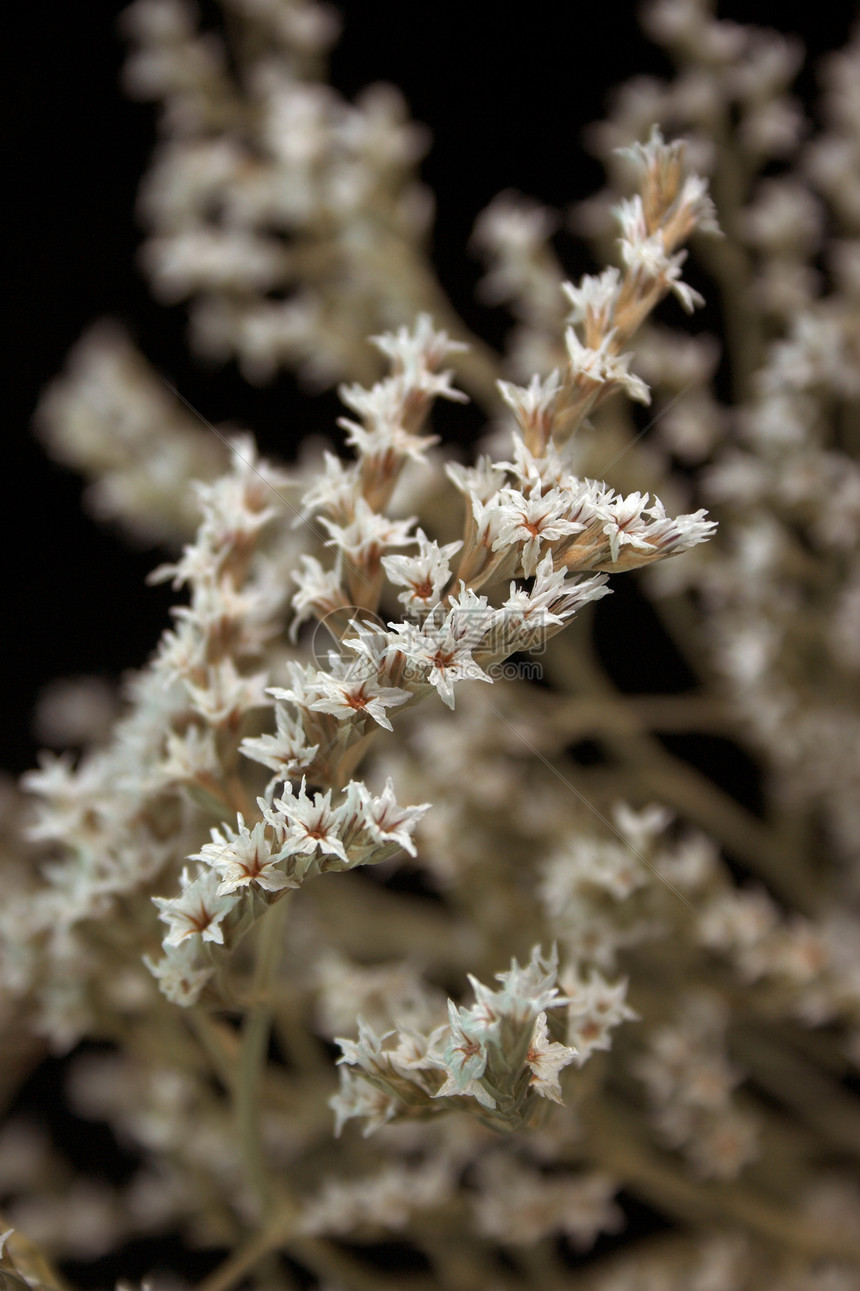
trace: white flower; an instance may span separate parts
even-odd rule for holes
[[[584,275],[577,287],[569,281],[562,284],[562,290],[569,300],[571,308],[567,321],[572,324],[585,324],[586,336],[601,336],[611,331],[614,311],[620,292],[620,275],[617,268],[611,267],[598,276]]]
[[[381,669],[385,667],[386,659],[392,640],[392,634],[375,620],[350,620],[349,625],[357,635],[344,638],[343,644],[355,652],[362,659],[367,661],[373,674],[378,674]]]
[[[527,496],[513,489],[502,489],[498,496],[499,514],[495,523],[497,534],[492,545],[494,552],[522,542],[521,557],[523,572],[527,577],[534,574],[540,555],[542,543],[549,544],[584,531],[586,525],[580,521],[569,518],[569,495],[559,489],[551,489],[543,495],[537,484]]]
[[[337,424],[348,432],[347,441],[361,459],[391,460],[395,462],[406,456],[420,463],[425,460],[427,450],[440,441],[436,435],[421,436],[409,433],[399,423],[397,417],[406,399],[404,395],[398,393],[395,398],[397,405],[391,416],[374,419],[369,427],[364,427],[347,418],[339,418]],[[341,388],[340,394],[344,402],[349,402],[350,390]]]
[[[480,643],[492,624],[496,612],[488,604],[485,598],[466,593],[464,589],[459,601],[455,601],[443,618],[443,606],[436,607],[420,627],[407,623],[391,624],[392,638],[388,648],[389,655],[402,654],[408,662],[419,669],[419,679],[434,686],[442,699],[450,708],[454,707],[454,683],[460,680],[491,680],[473,659],[472,652]]]
[[[562,626],[583,604],[600,598],[610,592],[605,574],[598,574],[588,578],[569,578],[564,567],[554,571],[552,553],[548,551],[536,569],[532,589],[519,588],[511,582],[509,596],[501,607],[505,615],[505,623],[532,631],[539,631]]]
[[[631,546],[637,551],[649,553],[656,550],[650,536],[651,525],[648,520],[646,508],[650,495],[637,492],[626,496],[608,494],[598,509],[603,522],[603,531],[609,540],[610,556],[613,563],[618,561],[620,548],[624,546]]]
[[[493,461],[489,456],[481,455],[474,466],[468,467],[455,462],[448,462],[445,466],[446,473],[457,489],[469,499],[473,499],[485,503],[495,496],[505,479],[505,470],[504,465]]]
[[[513,433],[513,460],[498,463],[516,477],[525,491],[539,484],[545,488],[552,486],[565,487],[572,486],[573,480],[563,456],[563,452],[552,440],[540,446],[540,452],[533,451],[519,434]]]
[[[436,542],[430,542],[419,527],[416,534],[419,550],[415,555],[405,556],[398,555],[382,557],[382,563],[389,581],[396,586],[406,587],[406,591],[398,595],[398,599],[407,611],[427,610],[437,603],[451,576],[450,559],[462,546],[462,541],[455,541],[440,548]]]
[[[516,1084],[525,1065],[532,1070],[531,1084],[539,1095],[559,1101],[557,1071],[574,1059],[574,1051],[548,1041],[545,1009],[566,1004],[556,985],[557,956],[554,950],[549,959],[543,959],[537,946],[528,965],[521,968],[514,959],[510,970],[496,975],[503,989],[494,990],[468,975],[477,1002],[470,1009],[458,1008],[449,1000],[449,1027],[440,1032],[437,1048],[439,1064],[447,1071],[447,1080],[435,1097],[451,1094],[471,1094],[485,1107],[494,1108],[497,1102],[490,1092]]]
[[[335,1041],[341,1049],[341,1055],[338,1059],[338,1064],[358,1065],[368,1070],[379,1064],[383,1051],[383,1043],[394,1033],[390,1030],[378,1035],[364,1017],[360,1016],[357,1018],[358,1040],[354,1041],[348,1038],[335,1037]]]
[[[338,857],[344,864],[348,865],[348,858],[339,834],[340,819],[336,810],[331,808],[331,789],[324,794],[316,793],[312,802],[306,793],[303,780],[298,796],[294,794],[288,783],[284,798],[275,800],[274,806],[289,822],[287,841],[293,853],[306,854],[321,853]]]
[[[462,402],[467,400],[467,396],[450,386],[450,372],[436,373],[437,366],[450,354],[464,352],[469,348],[467,344],[452,340],[444,330],[437,331],[429,314],[423,313],[418,316],[412,330],[402,325],[396,333],[388,333],[370,338],[373,344],[391,361],[394,374],[403,376],[408,384],[433,397],[444,397]]]
[[[772,900],[763,890],[755,888],[731,888],[709,898],[698,915],[696,923],[696,935],[700,943],[712,950],[739,954],[744,961],[749,961],[748,951],[766,939],[778,925],[778,911]]]
[[[153,902],[160,911],[159,919],[169,925],[169,931],[164,940],[164,946],[178,946],[189,937],[200,936],[202,940],[223,944],[224,938],[221,924],[237,903],[237,898],[229,894],[221,894],[217,873],[209,868],[201,868],[194,880],[190,876],[188,870],[184,867],[180,880],[182,891],[178,897],[170,898],[152,897]]]
[[[681,515],[673,518],[666,516],[664,504],[656,497],[652,506],[646,513],[651,521],[648,531],[648,541],[664,556],[681,553],[711,538],[717,527],[717,522],[705,519],[707,512],[704,508],[694,513]]]
[[[539,1095],[557,1103],[562,1104],[559,1072],[577,1057],[576,1050],[562,1044],[549,1040],[546,1013],[542,1011],[537,1017],[531,1042],[526,1059],[527,1064],[533,1074],[530,1081],[530,1087]]]
[[[576,1064],[581,1067],[592,1052],[611,1049],[610,1031],[625,1020],[636,1020],[639,1016],[626,1004],[627,982],[624,978],[611,985],[596,969],[591,969],[587,983],[576,978],[564,983],[568,992],[568,1042],[576,1052]]]
[[[639,171],[643,177],[650,173],[666,176],[673,171],[678,171],[683,157],[684,140],[677,140],[667,143],[658,124],[653,124],[647,142],[635,141],[629,145],[615,149],[617,154],[628,159]],[[694,15],[697,21],[700,15],[691,8],[684,7],[683,12],[685,17]]]
[[[288,853],[287,849],[279,848],[273,853],[265,831],[265,822],[261,820],[249,831],[240,812],[237,817],[238,828],[235,832],[226,824],[221,827],[222,832],[215,828],[211,830],[212,841],[190,857],[214,868],[222,879],[216,894],[222,896],[252,884],[267,891],[274,892],[297,886],[297,882],[277,867]]]
[[[165,782],[190,782],[201,780],[217,779],[222,771],[217,753],[215,732],[211,726],[204,727],[189,725],[183,732],[168,731],[165,740],[166,749],[164,757],[158,769]]]
[[[299,774],[311,765],[319,749],[319,745],[309,745],[301,722],[293,715],[284,702],[275,702],[276,734],[266,734],[256,737],[245,738],[239,747],[244,756],[273,770],[280,779],[289,779]],[[280,698],[289,693],[277,688],[271,688],[268,693]]]
[[[303,553],[301,558],[304,568],[299,571],[293,571],[292,578],[299,590],[293,595],[291,604],[295,614],[290,630],[290,639],[296,641],[301,623],[313,617],[322,619],[339,609],[347,608],[348,602],[341,584],[342,575],[339,560],[334,569],[326,570],[315,557]]]
[[[145,263],[157,297],[172,304],[200,290],[240,290],[262,293],[277,284],[284,269],[284,249],[276,239],[234,229],[220,230],[200,225],[171,233],[167,236],[150,238],[144,247]]]
[[[488,1059],[485,1029],[475,1023],[470,1010],[461,1010],[450,999],[448,1003],[449,1023],[445,1045],[439,1060],[448,1076],[434,1096],[438,1098],[454,1095],[475,1097],[478,1102],[489,1109],[495,1109],[495,1100],[479,1082],[486,1069]]]
[[[635,852],[649,852],[658,835],[664,833],[673,819],[672,814],[666,807],[658,804],[651,804],[639,810],[635,810],[625,802],[621,801],[613,805],[612,816],[615,826]]]
[[[393,366],[392,375],[368,388],[356,384],[340,386],[339,393],[341,400],[360,417],[363,425],[344,417],[337,423],[348,431],[348,441],[362,459],[372,459],[392,465],[407,455],[419,462],[423,460],[427,449],[438,441],[436,436],[422,436],[417,433],[432,399],[443,396],[456,401],[465,401],[466,397],[450,385],[450,372],[436,373],[433,366],[443,355],[445,347],[433,349],[432,337],[425,338],[429,351],[419,342],[417,347],[402,328],[403,346],[394,336],[371,338],[388,354]]]
[[[412,697],[409,691],[380,685],[371,671],[358,660],[349,663],[332,653],[329,657],[331,672],[317,672],[315,684],[317,695],[308,705],[310,709],[330,714],[341,720],[348,720],[366,714],[387,731],[393,729],[385,709],[406,703]]]
[[[651,402],[649,389],[642,379],[629,372],[629,364],[633,356],[630,352],[619,356],[612,351],[614,333],[610,332],[603,339],[596,350],[581,343],[573,327],[569,327],[565,334],[565,342],[573,378],[583,376],[595,382],[612,382],[622,387],[631,399],[647,405]]]
[[[542,1172],[512,1154],[492,1153],[480,1158],[475,1171],[477,1187],[473,1194],[472,1202],[479,1231],[486,1237],[504,1245],[532,1246],[563,1232],[575,1249],[582,1251],[592,1247],[599,1233],[616,1233],[624,1224],[624,1215],[611,1199],[619,1186],[610,1177],[596,1173]],[[602,1291],[629,1291],[634,1285],[637,1291],[652,1291],[657,1283],[637,1277],[638,1267],[630,1281],[624,1276],[601,1282]]]
[[[640,280],[645,291],[654,283],[663,291],[670,290],[677,296],[685,310],[691,313],[695,307],[703,305],[704,301],[700,294],[680,280],[681,268],[687,257],[686,251],[680,251],[672,255],[668,255],[662,230],[649,235],[646,229],[641,197],[637,195],[617,205],[613,210],[624,234],[619,240],[622,258],[635,278]]]
[[[359,472],[356,463],[347,464],[327,450],[324,454],[324,471],[316,473],[304,495],[300,514],[293,521],[294,528],[316,513],[324,511],[333,519],[343,519],[352,515],[359,492]]]
[[[475,246],[494,255],[519,261],[532,257],[546,242],[555,230],[558,221],[548,209],[516,193],[504,192],[495,197],[489,206],[482,211],[475,223],[473,238]]]
[[[269,687],[266,692],[281,703],[290,703],[300,708],[308,708],[315,697],[315,687],[318,670],[311,665],[303,665],[291,659],[286,662],[289,683],[289,687]]]
[[[413,1212],[438,1207],[450,1200],[453,1189],[452,1169],[447,1163],[423,1161],[415,1166],[390,1165],[370,1175],[346,1179],[335,1177],[325,1183],[318,1195],[305,1202],[300,1223],[302,1232],[320,1236],[324,1234],[339,1236],[370,1227],[378,1227],[401,1230],[406,1227]]]
[[[538,443],[546,443],[550,439],[558,397],[561,390],[560,374],[556,368],[543,381],[535,374],[527,387],[520,387],[504,381],[498,381],[497,386],[505,402],[513,412],[519,425],[530,441],[535,438]]]
[[[221,726],[229,723],[245,714],[249,709],[269,706],[270,702],[266,697],[266,685],[269,675],[265,672],[247,676],[240,674],[231,656],[227,655],[214,664],[207,665],[205,681],[198,684],[187,677],[183,678],[192,708],[213,726]]]
[[[514,958],[509,970],[495,975],[497,980],[502,984],[502,990],[494,993],[470,977],[480,1005],[489,1006],[492,998],[492,1008],[515,1019],[533,1019],[550,1007],[558,1007],[568,1002],[566,998],[560,995],[557,982],[558,966],[558,948],[553,947],[549,956],[544,958],[539,945],[532,948],[530,961],[522,968]]]
[[[362,1132],[363,1137],[367,1137],[392,1119],[402,1107],[394,1094],[378,1089],[345,1067],[340,1067],[340,1091],[329,1099],[329,1106],[335,1113],[334,1137],[339,1137],[347,1121],[354,1118],[364,1118],[366,1122]]]
[[[396,521],[373,510],[363,497],[356,499],[354,517],[348,524],[343,525],[321,516],[320,520],[331,536],[326,545],[335,547],[351,560],[361,564],[371,565],[377,561],[382,550],[387,547],[405,546],[416,541],[415,537],[409,532],[414,523],[414,518]]]
[[[382,795],[376,796],[367,795],[364,816],[364,823],[367,830],[374,839],[382,845],[397,844],[414,857],[417,853],[411,836],[420,819],[430,807],[429,803],[404,808],[399,806],[394,796],[392,779],[388,778]]]
[[[148,956],[143,957],[145,965],[156,979],[163,995],[171,1002],[183,1007],[191,1007],[197,1002],[204,987],[214,973],[214,969],[200,967],[197,962],[197,948],[192,938],[175,945],[165,946],[165,955],[156,962]]]

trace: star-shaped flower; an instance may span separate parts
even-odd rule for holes
[[[160,911],[159,919],[169,925],[169,931],[164,940],[164,946],[177,946],[187,939],[198,935],[203,940],[223,945],[224,939],[221,923],[235,906],[238,898],[231,893],[222,893],[217,872],[208,868],[202,868],[193,880],[186,867],[182,872],[180,882],[182,890],[179,896],[172,898],[153,897],[153,902]]]
[[[542,1011],[536,1020],[533,1036],[526,1058],[527,1064],[533,1074],[529,1083],[536,1093],[557,1103],[562,1104],[559,1072],[576,1058],[578,1052],[573,1048],[549,1040],[546,1013]]]

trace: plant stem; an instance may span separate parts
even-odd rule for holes
[[[322,1278],[336,1281],[349,1291],[383,1291],[390,1286],[393,1291],[434,1291],[435,1285],[425,1275],[418,1274],[388,1282],[385,1276],[365,1266],[327,1240],[308,1236],[294,1236],[296,1209],[292,1203],[282,1203],[268,1224],[198,1285],[197,1291],[229,1291],[269,1254],[289,1244],[291,1254],[306,1267]]]
[[[198,1008],[188,1010],[188,1023],[210,1061],[215,1073],[225,1089],[235,1096],[237,1065],[235,1051],[236,1045],[235,1036],[231,1028],[225,1024],[219,1022]]]
[[[263,1258],[283,1245],[292,1229],[294,1223],[295,1209],[291,1204],[279,1211],[270,1222],[246,1244],[238,1249],[199,1284],[197,1291],[227,1291],[238,1282]]]
[[[843,1229],[826,1227],[804,1215],[790,1210],[740,1184],[698,1184],[639,1139],[632,1118],[596,1099],[589,1109],[588,1135],[601,1166],[616,1174],[623,1184],[649,1201],[664,1207],[670,1213],[693,1223],[712,1222],[717,1214],[771,1242],[781,1249],[798,1252],[807,1257],[860,1261],[860,1237]]]
[[[239,1136],[249,1184],[256,1194],[264,1215],[271,1207],[271,1189],[262,1141],[260,1113],[262,1086],[272,1019],[272,989],[281,954],[283,925],[287,901],[283,898],[265,913],[258,926],[257,955],[253,983],[252,1004],[243,1024],[237,1078],[234,1091],[235,1107]]]
[[[615,713],[617,723],[603,729],[599,736],[642,792],[652,794],[696,822],[772,886],[775,892],[805,914],[815,912],[819,894],[809,874],[800,866],[793,867],[774,831],[701,773],[668,752],[646,729],[642,717],[622,700],[596,660],[586,652],[585,642],[559,639],[554,654],[547,656],[550,668],[554,667],[563,688],[594,703],[605,702]],[[625,707],[629,715],[626,730],[622,715]]]

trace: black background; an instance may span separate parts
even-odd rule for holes
[[[2,489],[6,599],[3,616],[4,704],[0,766],[17,773],[32,764],[35,753],[29,716],[41,685],[53,676],[96,672],[111,677],[144,662],[165,622],[170,590],[144,587],[144,577],[162,553],[130,550],[122,538],[80,514],[80,480],[47,460],[29,428],[39,392],[61,368],[68,350],[92,321],[107,315],[120,318],[155,365],[214,423],[233,421],[251,428],[267,451],[288,454],[295,439],[309,430],[329,430],[339,408],[333,395],[308,404],[288,374],[261,391],[246,386],[231,368],[208,372],[191,358],[184,344],[184,309],[154,305],[134,262],[141,235],[134,214],[136,188],[157,134],[155,108],[126,99],[118,85],[124,45],[116,29],[120,4],[32,4],[15,10],[19,28],[8,42],[6,159],[10,322],[6,340],[8,404]],[[472,327],[498,343],[503,320],[476,306],[471,295],[480,270],[465,250],[474,217],[500,189],[514,188],[559,207],[588,194],[601,184],[601,170],[582,148],[582,128],[604,112],[607,90],[638,72],[665,73],[667,61],[639,32],[633,6],[615,1],[567,6],[547,0],[512,6],[438,0],[425,6],[386,0],[353,0],[342,7],[345,31],[333,54],[332,82],[350,97],[373,80],[391,80],[404,90],[415,118],[429,125],[435,138],[423,175],[437,195],[436,258],[444,284]],[[801,32],[813,56],[845,41],[854,7],[833,5],[797,16],[772,1],[721,7],[721,15]],[[800,89],[809,98],[814,78],[805,72]],[[585,259],[567,266],[573,276],[590,267]]]

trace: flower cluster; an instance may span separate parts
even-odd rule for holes
[[[536,947],[527,966],[521,968],[515,960],[510,970],[496,975],[503,989],[492,990],[470,975],[476,1003],[467,1009],[448,1000],[448,1021],[424,1035],[409,1027],[379,1036],[360,1018],[358,1041],[340,1039],[341,1087],[332,1104],[337,1116],[337,1133],[350,1118],[364,1118],[368,1134],[398,1115],[425,1116],[454,1106],[457,1098],[472,1098],[493,1122],[515,1126],[528,1121],[538,1097],[561,1103],[560,1071],[576,1059],[576,1050],[550,1038],[546,1013],[570,1003],[557,986],[558,959],[555,951],[546,959]]]
[[[186,1007],[196,1002],[204,986],[214,971],[200,960],[206,942],[225,946],[225,919],[229,937],[242,931],[239,893],[247,888],[273,898],[319,874],[379,863],[404,850],[414,855],[411,833],[429,804],[403,809],[397,805],[390,780],[381,795],[373,796],[362,782],[350,782],[336,808],[331,806],[331,790],[309,796],[303,783],[297,794],[287,780],[283,796],[270,802],[260,799],[261,818],[249,829],[239,813],[235,830],[226,825],[211,831],[211,841],[190,859],[201,863],[195,879],[183,870],[179,898],[152,898],[169,930],[163,941],[165,956],[158,962],[147,961],[165,994]]]

